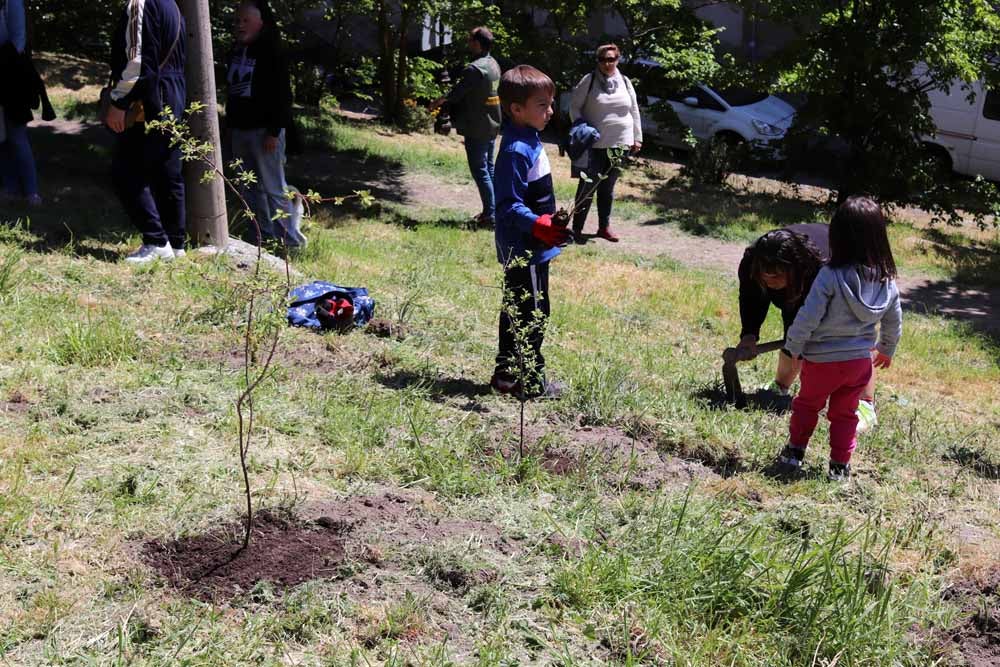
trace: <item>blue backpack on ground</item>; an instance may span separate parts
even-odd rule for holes
[[[290,325],[319,329],[324,329],[317,312],[317,303],[331,299],[347,299],[353,307],[354,325],[360,327],[368,323],[374,315],[375,300],[369,296],[366,288],[345,287],[324,281],[316,281],[294,288],[290,293],[290,303],[287,314]]]

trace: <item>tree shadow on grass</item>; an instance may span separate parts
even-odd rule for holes
[[[110,250],[103,244],[117,244],[134,232],[112,188],[110,170],[113,135],[97,123],[60,121],[34,124],[28,129],[39,177],[40,190],[46,203],[41,207],[29,208],[19,205],[0,205],[0,219],[7,224],[22,220],[30,233],[23,244],[26,250],[44,253],[69,247],[75,254],[94,257],[102,261],[116,261],[120,254]]]
[[[487,410],[479,404],[479,399],[492,393],[488,383],[477,382],[467,378],[457,378],[445,377],[404,370],[400,370],[390,374],[380,374],[376,376],[376,380],[385,387],[396,390],[405,389],[416,389],[426,391],[432,399],[438,402],[442,402],[448,399],[467,399],[467,403],[461,407],[464,411],[485,412]]]
[[[661,214],[658,218],[641,223],[646,226],[676,223],[681,230],[692,235],[725,239],[742,238],[754,232],[740,228],[733,229],[734,221],[742,221],[744,226],[749,223],[756,227],[770,229],[784,227],[788,225],[815,221],[818,206],[815,202],[805,201],[789,195],[743,191],[727,187],[706,187],[693,189],[671,180],[662,183],[652,192],[652,202]]]

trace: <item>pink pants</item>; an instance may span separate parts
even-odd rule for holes
[[[865,358],[847,361],[819,363],[804,360],[800,376],[800,390],[792,403],[792,414],[790,422],[790,445],[805,449],[816,427],[819,413],[829,400],[827,415],[830,425],[830,460],[840,463],[848,463],[856,446],[856,432],[858,420],[856,413],[860,396],[870,380],[873,372],[871,358]]]

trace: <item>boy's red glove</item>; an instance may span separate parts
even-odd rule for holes
[[[538,217],[535,221],[531,230],[532,236],[547,246],[561,246],[567,244],[571,236],[571,231],[566,227],[555,225],[552,220],[552,216],[547,213]]]

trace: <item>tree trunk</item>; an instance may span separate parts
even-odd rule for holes
[[[380,52],[379,71],[382,92],[383,114],[386,119],[391,121],[396,118],[398,103],[395,75],[395,32],[392,27],[391,7],[383,0],[378,3],[378,19]]]
[[[216,95],[216,86],[208,0],[180,0],[179,4],[185,19],[188,45],[186,69],[187,94],[189,99],[202,102],[205,106],[202,112],[190,118],[191,135],[200,140],[210,142],[215,148],[210,158],[218,169],[223,167]],[[220,250],[228,244],[228,223],[223,181],[217,177],[202,183],[202,175],[206,170],[205,165],[190,161],[184,167],[186,186],[186,211],[189,234],[195,244],[213,246]]]
[[[407,48],[407,42],[408,26],[410,19],[409,11],[404,9],[401,14],[400,23],[398,31],[397,66],[396,77],[396,115],[398,116],[399,105],[401,105],[407,96],[408,63]]]

